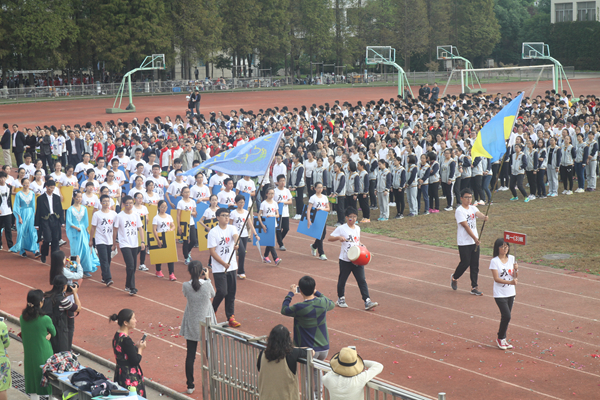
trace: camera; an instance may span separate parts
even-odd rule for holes
[[[71,293],[74,291],[71,289],[75,288],[79,288],[79,285],[75,282],[72,283],[67,285],[66,293]]]
[[[300,290],[299,286],[296,286],[295,294],[296,292],[296,294],[300,294],[301,293]]]

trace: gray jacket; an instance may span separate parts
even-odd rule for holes
[[[186,340],[200,341],[200,322],[205,321],[206,317],[210,317],[213,324],[217,323],[216,317],[210,299],[216,295],[210,279],[206,280],[200,280],[200,289],[196,292],[192,287],[191,281],[185,282],[183,284],[182,290],[187,300],[187,303],[181,323],[180,335],[185,337]]]

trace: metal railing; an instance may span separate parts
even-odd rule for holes
[[[211,324],[209,317],[205,322],[200,322],[201,338],[199,347],[201,364],[203,398],[211,400],[256,400],[260,398],[259,393],[258,372],[256,365],[259,353],[266,348],[265,337],[256,337],[237,331],[233,331],[223,326]],[[311,358],[310,353],[306,360],[300,358],[297,373],[301,400],[312,400],[319,398],[330,400],[329,392],[324,389],[320,381],[320,377],[331,370],[328,363]],[[415,400],[431,400],[431,398],[411,392],[405,389],[373,378],[367,385],[364,390],[366,400],[386,400],[390,399]],[[446,393],[438,393],[438,400],[446,400]]]

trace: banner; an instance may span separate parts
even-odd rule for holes
[[[191,213],[189,210],[171,210],[170,216],[172,216],[176,229],[177,234],[176,235],[178,240],[189,240],[189,226]],[[181,234],[179,234],[179,230],[177,226],[177,215],[178,211],[182,212],[180,216],[181,222],[180,220],[180,225],[183,229]]]
[[[328,216],[328,212],[314,208],[311,208],[310,216],[311,220],[311,226],[309,229],[307,222],[308,222],[306,214],[307,206],[304,206],[299,223],[297,230],[297,232],[308,236],[317,239],[321,239],[323,231],[325,228]]]
[[[95,207],[91,206],[86,206],[87,210],[88,220],[88,233],[90,233],[91,229],[91,223],[93,215],[93,213],[96,211]]]
[[[254,227],[258,236],[260,237],[260,246],[275,246],[276,240],[276,231],[275,227],[276,223],[276,218],[272,217],[264,218],[266,217],[261,217],[262,221],[266,228],[266,231],[263,230],[261,225],[258,219],[258,216],[254,216]],[[253,245],[257,247],[256,239],[254,236],[253,241]]]
[[[212,188],[211,194],[216,195],[221,191],[222,185],[214,185]]]
[[[203,251],[208,250],[207,243],[207,239],[208,233],[203,226],[197,226],[198,242],[198,250]],[[209,230],[218,225],[218,221],[215,217],[214,219],[208,219],[204,220],[204,224],[210,228]]]
[[[73,196],[73,186],[61,186],[59,189],[63,197],[62,204],[62,206],[63,210],[67,210],[71,205]]]
[[[177,250],[175,236],[175,231],[161,232],[159,236],[162,242],[162,247],[159,247],[154,235],[150,232],[147,233],[147,246],[149,246],[150,258],[150,263],[155,265],[158,264],[166,264],[172,262],[178,262]]]
[[[22,189],[23,188],[14,188],[13,186],[12,191],[13,192],[11,196],[12,203],[11,203],[14,208],[15,200],[16,193],[20,192]],[[36,201],[37,199],[38,195],[37,197],[36,195]],[[36,204],[37,206],[37,201]]]
[[[165,198],[166,204],[167,202],[167,214],[170,214],[172,210],[177,208],[178,203],[182,198],[181,196],[175,197],[168,193],[165,193]],[[171,207],[169,201],[166,201],[167,199],[166,196],[168,196],[169,200],[173,203],[174,207]]]
[[[146,204],[146,208],[148,209],[147,223],[146,230],[148,232],[152,232],[152,224],[155,216],[158,214],[157,205]]]
[[[250,203],[251,197],[250,193],[244,192],[240,192],[240,194],[244,196],[245,200],[245,203],[243,209],[247,211]]]
[[[277,230],[281,231],[282,222],[281,224],[282,218],[282,212],[285,205],[284,203],[278,203],[278,208],[279,216],[277,219]]]
[[[219,153],[198,166],[183,173],[183,175],[189,175],[194,176],[201,170],[211,169],[231,175],[246,176],[254,177],[259,176],[263,176],[268,169],[273,158],[275,152],[283,135],[283,131],[279,131],[268,135],[263,136],[244,144]]]
[[[210,206],[207,202],[201,202],[196,204],[196,209],[197,213],[196,217],[194,217],[195,222],[198,226],[198,224],[204,213]],[[199,226],[196,227],[199,229],[203,229],[203,227]]]

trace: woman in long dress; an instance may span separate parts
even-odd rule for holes
[[[30,183],[29,179],[23,178],[21,182],[23,189],[16,193],[13,208],[13,212],[16,218],[17,234],[16,244],[9,251],[20,254],[24,257],[26,256],[26,251],[32,252],[36,258],[40,257],[39,246],[37,240],[37,232],[34,227],[35,205],[35,196],[32,190],[29,189]]]
[[[91,273],[95,272],[100,264],[99,260],[96,254],[92,251],[88,245],[90,240],[88,230],[89,219],[88,221],[87,207],[82,206],[82,195],[80,191],[73,194],[74,204],[66,211],[66,231],[70,244],[71,254],[80,256],[80,260],[84,273],[84,277],[90,277]]]

